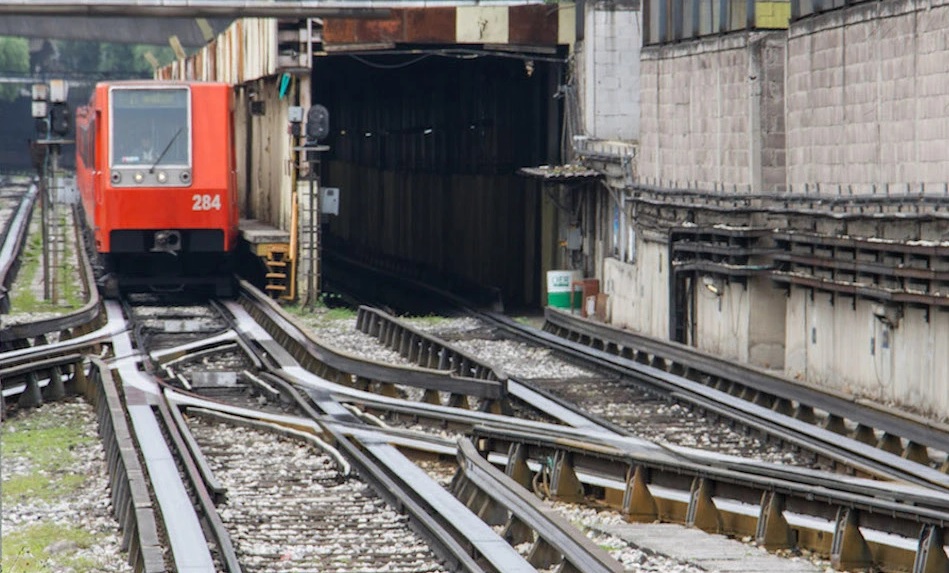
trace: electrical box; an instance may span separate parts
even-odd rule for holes
[[[324,187],[320,189],[320,212],[323,214],[334,215],[338,215],[339,211],[339,189],[331,187]]]
[[[568,250],[575,250],[573,251],[581,250],[583,245],[583,237],[580,228],[576,226],[571,226],[566,231],[565,243]]]
[[[304,112],[303,107],[299,106],[291,106],[288,110],[288,121],[292,123],[299,123],[303,121],[304,116]]]

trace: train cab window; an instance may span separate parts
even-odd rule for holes
[[[112,167],[155,165],[186,168],[191,166],[190,100],[188,87],[176,88],[113,88],[111,96],[110,147],[110,162]]]

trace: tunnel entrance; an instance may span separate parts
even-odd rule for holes
[[[350,53],[314,58],[312,100],[329,108],[331,119],[330,151],[323,155],[322,185],[341,188],[339,214],[324,223],[325,248],[352,248],[413,263],[436,273],[499,289],[507,308],[541,306],[542,188],[537,181],[517,175],[518,168],[558,162],[560,153],[561,113],[559,100],[554,98],[565,70],[562,56],[555,54],[543,58],[517,52],[463,51],[458,45],[397,53]]]

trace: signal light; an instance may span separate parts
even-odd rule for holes
[[[61,136],[65,136],[70,132],[72,124],[71,112],[68,106],[64,103],[56,103],[52,105],[50,113],[50,129],[53,133]]]
[[[315,143],[322,139],[325,139],[329,134],[329,114],[327,109],[323,105],[315,104],[309,108],[307,115],[306,126],[306,136],[309,143]]]
[[[35,119],[34,125],[38,140],[39,139],[44,139],[48,138],[49,134],[49,120],[45,117],[40,117]]]

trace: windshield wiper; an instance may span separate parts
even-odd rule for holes
[[[149,168],[149,173],[154,173],[155,168],[160,162],[169,150],[171,146],[177,138],[183,129],[183,127],[179,127],[179,128],[174,135],[166,145],[163,150],[158,157],[153,165]]]

